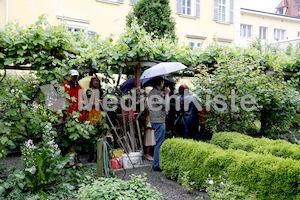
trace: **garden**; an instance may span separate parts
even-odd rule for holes
[[[204,49],[190,50],[189,46],[182,46],[170,39],[154,39],[135,22],[116,40],[112,38],[91,37],[83,32],[70,32],[63,26],[51,26],[45,17],[40,17],[37,22],[25,28],[16,23],[9,23],[0,34],[0,158],[4,159],[13,155],[21,155],[21,167],[0,168],[2,174],[9,173],[0,180],[0,197],[7,199],[93,199],[97,198],[108,199],[117,199],[121,196],[131,199],[163,199],[161,195],[140,176],[133,176],[130,181],[124,181],[114,178],[96,178],[96,166],[80,166],[68,168],[67,163],[75,157],[73,153],[62,155],[61,149],[75,142],[78,151],[86,152],[88,148],[84,141],[89,141],[95,144],[98,139],[114,133],[106,121],[102,121],[102,126],[96,127],[88,123],[79,123],[78,116],[66,121],[62,120],[62,110],[49,110],[49,101],[41,88],[46,85],[57,85],[59,90],[70,69],[77,69],[84,76],[100,73],[105,75],[102,81],[107,83],[114,74],[126,74],[129,78],[148,68],[141,63],[152,62],[180,62],[189,67],[182,72],[175,74],[175,78],[182,76],[192,76],[195,88],[193,92],[209,113],[204,116],[204,126],[209,139],[203,143],[175,138],[170,133],[161,150],[161,164],[164,175],[180,183],[188,192],[194,189],[206,192],[213,199],[226,199],[230,198],[243,199],[299,199],[300,189],[299,176],[300,105],[299,86],[300,70],[300,46],[281,49],[274,47],[262,47],[258,41],[254,41],[248,48],[220,46],[214,43]],[[119,86],[118,80],[114,85]]]

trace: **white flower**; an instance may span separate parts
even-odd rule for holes
[[[24,145],[26,145],[24,146],[30,150],[33,150],[37,147],[35,147],[32,140],[31,139],[27,141],[26,141]]]
[[[209,180],[208,182],[211,186],[212,185],[214,184],[213,180]]]
[[[49,145],[54,145],[55,144],[53,140],[51,140],[46,143]]]
[[[44,130],[50,131],[52,128],[52,124],[50,123],[46,123],[48,124],[44,127],[46,129]]]
[[[224,185],[224,183],[222,182],[219,184]]]

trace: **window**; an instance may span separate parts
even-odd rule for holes
[[[267,27],[259,27],[259,38],[262,40],[266,40],[267,38]]]
[[[130,0],[130,5],[134,5],[135,4],[137,0]]]
[[[81,28],[72,27],[68,27],[67,29],[72,32],[78,32],[82,31],[85,32],[85,29]]]
[[[90,21],[88,20],[76,18],[63,16],[57,15],[59,16],[56,16],[59,21],[60,24],[62,24],[66,25],[68,31],[75,32],[79,32],[81,31],[87,33],[87,36],[94,38],[97,34],[97,33],[93,31],[89,31],[88,28]]]
[[[83,28],[69,27],[71,26],[67,27],[67,31],[68,30],[72,32],[80,32],[81,31],[87,33],[87,36],[91,38],[95,38],[97,34],[95,31],[89,31]]]
[[[300,37],[300,32],[297,32],[297,37]]]
[[[218,18],[220,21],[224,21],[225,23],[226,19],[226,0],[219,0],[218,7]]]
[[[193,16],[192,11],[192,0],[182,0],[182,14],[187,15]]]
[[[215,21],[229,23],[233,23],[233,0],[214,0],[214,19]]]
[[[252,34],[252,26],[250,25],[241,24],[240,27],[240,36],[244,38],[251,38]]]
[[[202,46],[202,42],[189,42],[190,48],[192,50],[197,48],[201,48]]]
[[[274,41],[284,40],[285,38],[285,30],[281,29],[274,29]]]
[[[196,17],[200,17],[200,0],[177,0],[176,2],[177,4],[176,13],[183,16]]]

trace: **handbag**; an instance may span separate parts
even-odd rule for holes
[[[154,129],[152,128],[147,127],[145,131],[144,140],[144,146],[155,146],[156,144],[155,136],[154,133]]]

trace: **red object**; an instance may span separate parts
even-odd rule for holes
[[[82,93],[82,89],[80,85],[79,84],[75,85],[72,81],[66,81],[62,83],[62,85],[65,89],[65,90],[70,96],[70,98],[75,97],[75,102],[71,101],[71,99],[66,99],[68,100],[70,104],[68,108],[68,112],[71,113],[74,111],[82,113],[81,114],[81,116],[77,119],[80,121],[85,120],[86,118],[86,111],[84,110],[79,111],[79,101],[82,101],[83,99]],[[79,92],[80,90],[81,92],[81,93]]]
[[[205,122],[206,120],[205,114],[206,115],[211,113],[205,109],[207,108],[202,108],[201,112],[200,110],[199,124],[201,124]]]
[[[110,161],[110,164],[113,170],[114,169],[120,169],[122,164],[122,161],[120,157],[116,157],[114,155]]]

